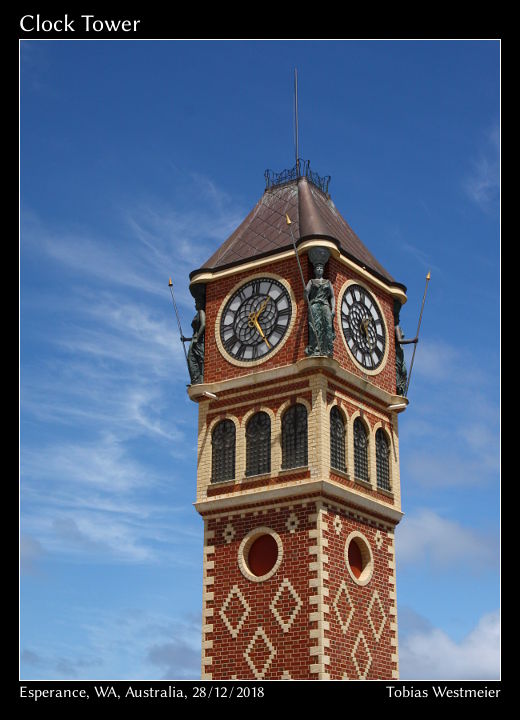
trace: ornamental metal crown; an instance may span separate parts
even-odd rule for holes
[[[321,176],[310,169],[310,161],[298,158],[295,165],[291,168],[277,173],[269,169],[265,170],[264,176],[266,181],[266,190],[295,180],[301,177],[305,177],[323,192],[328,195],[328,188],[331,177],[331,175]]]

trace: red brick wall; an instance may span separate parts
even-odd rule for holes
[[[205,636],[214,644],[205,654],[212,661],[204,667],[213,679],[312,679],[318,676],[310,667],[319,659],[309,651],[320,642],[310,634],[319,624],[309,616],[320,608],[311,599],[318,591],[317,586],[310,587],[309,580],[318,577],[318,571],[309,569],[310,562],[321,559],[308,550],[319,541],[308,532],[317,528],[314,501],[306,503],[254,511],[250,509],[235,514],[209,518],[207,529],[214,534],[206,542],[215,549],[208,557],[215,563],[206,575],[214,580],[208,587],[213,593],[213,600],[207,601],[206,609],[214,608],[209,621],[214,629]],[[329,507],[322,515],[322,532],[325,579],[324,609],[329,608],[322,617],[330,626],[324,630],[325,645],[322,652],[331,659],[325,668],[331,679],[391,679],[398,665],[392,657],[397,651],[394,608],[395,602],[390,595],[395,591],[394,573],[389,564],[393,554],[387,528],[358,517],[349,516],[348,512]],[[238,556],[241,542],[250,531],[264,525],[279,533],[283,547],[283,560],[272,577],[262,582],[254,582],[246,578],[239,569]],[[348,572],[345,559],[345,542],[352,531],[361,532],[371,546],[373,561],[372,577],[366,585],[358,585]],[[270,607],[277,594],[276,608],[280,616],[278,620]],[[246,658],[247,651],[259,674],[254,673]],[[294,613],[290,627],[284,630],[282,623],[288,623]],[[222,619],[221,610],[227,616],[228,624]],[[263,640],[260,629],[269,640]],[[288,590],[287,580],[294,591]]]
[[[396,586],[388,581],[393,572],[388,565],[393,556],[389,551],[389,538],[386,530],[378,528],[361,519],[348,518],[344,513],[331,509],[325,514],[326,528],[324,535],[328,542],[326,553],[328,558],[325,568],[329,574],[328,618],[331,628],[324,634],[330,640],[329,655],[331,659],[329,669],[330,679],[392,679],[392,670],[397,670],[397,664],[390,658],[398,649],[389,642],[396,637],[396,631],[390,629],[390,623],[395,622],[396,616],[390,612],[395,602],[388,595]],[[358,531],[366,537],[373,554],[373,572],[371,580],[365,585],[357,585],[346,568],[345,555],[346,540],[352,531]],[[339,518],[341,529],[335,526],[335,518]],[[335,600],[342,623],[334,607]],[[372,625],[368,616],[369,607]]]
[[[257,679],[244,655],[258,629],[262,628],[276,653],[261,679],[282,679],[285,670],[294,679],[310,678],[309,668],[312,661],[309,652],[309,597],[311,593],[309,586],[309,546],[316,541],[309,539],[309,529],[314,526],[308,519],[315,509],[314,502],[305,507],[296,503],[291,510],[285,505],[278,510],[271,508],[266,514],[247,512],[243,518],[238,514],[230,518],[226,516],[208,520],[208,530],[215,532],[207,544],[215,546],[215,552],[208,556],[215,562],[214,570],[206,573],[215,580],[211,588],[215,599],[208,602],[207,607],[215,607],[212,619],[213,631],[206,636],[213,641],[213,648],[206,651],[206,656],[212,658],[212,663],[205,668],[213,679]],[[274,575],[266,581],[254,582],[246,578],[239,569],[238,556],[240,544],[246,534],[258,526],[268,526],[280,535],[283,546],[283,560]],[[300,599],[301,605],[286,633],[269,607],[286,577]],[[230,592],[236,584],[251,609],[236,636],[233,637],[220,614]],[[297,602],[285,586],[275,606],[284,623],[288,623]],[[249,655],[260,673],[271,652],[259,636]],[[237,627],[244,612],[243,603],[234,595],[225,612],[232,626]],[[226,543],[225,532],[229,522],[236,533],[230,543]],[[293,513],[298,525],[292,533],[287,527],[288,519]]]

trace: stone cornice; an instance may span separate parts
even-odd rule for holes
[[[317,496],[330,499],[358,510],[376,518],[381,518],[393,524],[398,524],[403,516],[402,512],[391,506],[350,489],[331,480],[302,480],[292,483],[285,483],[281,486],[255,489],[241,491],[239,494],[230,494],[214,498],[201,500],[194,503],[195,509],[202,515],[215,512],[235,510],[243,506],[255,505],[281,501],[285,498],[295,498],[307,496]]]
[[[321,371],[334,377],[339,381],[345,382],[361,393],[364,399],[369,399],[384,410],[392,412],[402,412],[408,404],[408,400],[399,395],[391,394],[367,380],[343,368],[336,359],[325,357],[306,357],[292,364],[267,370],[258,370],[253,373],[221,381],[192,385],[188,387],[188,395],[194,402],[213,400],[212,395],[217,395],[222,392],[237,391],[253,387],[260,384],[289,379],[294,379],[303,374],[307,375],[311,371]],[[394,405],[402,406],[395,409],[390,408]]]

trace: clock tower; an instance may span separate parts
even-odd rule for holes
[[[336,209],[328,192],[328,180],[311,171],[308,163],[299,161],[294,169],[277,174],[266,171],[266,191],[243,222],[204,265],[190,274],[190,288],[197,302],[194,334],[188,355],[192,380],[187,393],[199,405],[196,509],[204,520],[202,652],[202,679],[398,679],[398,654],[394,531],[402,516],[399,474],[398,414],[406,407],[396,375],[396,330],[399,309],[406,300],[406,288],[392,277],[372,255]]]

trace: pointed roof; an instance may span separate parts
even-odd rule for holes
[[[202,272],[221,270],[293,248],[290,229],[286,222],[286,214],[290,216],[296,246],[307,239],[325,239],[334,242],[341,254],[389,284],[401,287],[369,251],[338,211],[326,190],[323,180],[309,171],[306,163],[306,175],[294,177],[282,183],[271,182],[266,170],[268,185],[263,195],[241,224],[206,262],[201,268],[190,273],[190,279]]]

